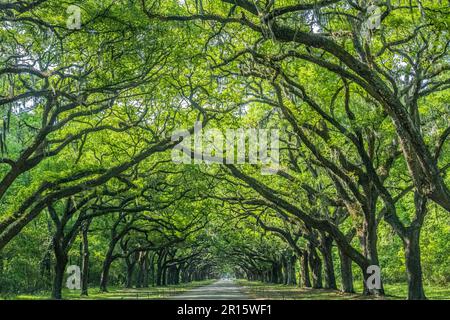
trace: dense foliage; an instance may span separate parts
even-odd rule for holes
[[[450,8],[446,1],[282,0],[77,0],[75,10],[80,10],[81,26],[74,28],[67,24],[71,12],[65,2],[54,0],[1,0],[0,15],[0,294],[51,291],[52,298],[61,299],[68,265],[81,266],[82,294],[87,295],[90,286],[107,292],[109,286],[139,287],[158,286],[230,275],[251,280],[355,292],[354,281],[363,282],[363,294],[385,295],[384,288],[367,287],[368,266],[380,266],[383,283],[407,283],[409,299],[426,299],[427,285],[448,286],[450,279],[450,122]],[[202,163],[180,164],[173,161],[173,149],[180,141],[171,136],[183,129],[193,134],[197,123],[225,134],[230,129],[277,129],[280,133],[278,171],[265,174],[262,163]],[[253,147],[251,135],[244,141],[247,149]],[[204,148],[218,142],[205,139]]]

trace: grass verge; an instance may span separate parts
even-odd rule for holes
[[[252,298],[266,300],[369,300],[392,299],[406,299],[407,295],[407,288],[406,284],[385,284],[386,297],[382,297],[364,296],[361,294],[362,290],[362,284],[355,283],[355,289],[357,293],[353,294],[349,294],[334,290],[301,288],[291,285],[269,284],[244,280],[236,281],[242,286],[245,293]],[[450,287],[426,286],[425,291],[428,299],[450,299]]]

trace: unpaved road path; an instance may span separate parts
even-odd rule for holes
[[[232,280],[220,280],[212,284],[201,287],[196,288],[188,291],[182,294],[170,297],[169,299],[174,300],[239,300],[250,299],[243,291],[241,287],[236,283]]]

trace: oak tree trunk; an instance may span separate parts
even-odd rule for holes
[[[337,289],[336,280],[334,270],[334,266],[332,252],[332,247],[333,239],[330,237],[324,237],[324,238],[320,247],[320,250],[322,254],[324,262],[325,280],[325,288],[330,289]]]
[[[88,296],[88,290],[89,268],[89,259],[90,255],[89,248],[88,233],[89,229],[90,221],[86,221],[83,226],[82,229],[82,248],[81,253],[82,257],[81,266],[81,295],[84,296]]]
[[[309,254],[309,264],[311,269],[312,275],[312,287],[316,289],[320,289],[323,288],[322,279],[322,262],[316,251],[315,247],[311,246],[310,245]]]
[[[310,288],[312,287],[310,279],[309,268],[309,256],[307,250],[306,252],[306,249],[301,257],[300,265],[301,281],[301,285],[306,288]]]
[[[61,300],[62,298],[62,292],[64,276],[66,267],[68,260],[67,255],[62,251],[58,251],[60,252],[55,252],[55,266],[54,271],[55,271],[53,283],[52,294],[52,299]]]
[[[422,274],[420,248],[420,228],[415,229],[408,229],[408,236],[404,240],[404,247],[405,253],[406,267],[408,282],[408,300],[425,300],[426,298],[424,291],[422,278]]]
[[[351,259],[346,256],[342,251],[343,250],[339,250],[340,266],[341,275],[342,287],[342,291],[346,293],[354,293],[353,280],[352,267],[352,263]]]

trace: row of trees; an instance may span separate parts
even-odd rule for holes
[[[196,193],[188,185],[173,182],[183,173],[167,168],[171,154],[163,153],[175,144],[170,138],[173,131],[200,113],[192,108],[184,109],[178,72],[173,67],[178,58],[175,51],[183,45],[175,43],[175,34],[169,28],[150,26],[135,18],[142,11],[131,3],[125,16],[119,6],[112,6],[114,2],[85,2],[84,29],[79,31],[66,29],[66,6],[56,1],[10,1],[0,5],[1,36],[2,48],[0,73],[2,125],[1,133],[0,232],[1,289],[5,292],[46,290],[51,283],[53,299],[61,299],[67,265],[74,263],[82,268],[82,293],[87,294],[89,284],[98,283],[102,292],[107,290],[114,262],[120,260],[125,270],[125,284],[130,287],[135,276],[138,286],[173,284],[207,277],[208,263],[193,264],[208,252],[199,237],[208,217],[198,206],[187,204]],[[92,252],[102,256],[99,270],[90,271]],[[29,261],[30,255],[40,257],[38,261]]]
[[[382,218],[403,242],[410,299],[424,299],[419,238],[430,201],[438,205],[448,214],[450,196],[445,179],[449,163],[445,143],[449,134],[448,113],[448,68],[448,6],[431,1],[415,6],[409,3],[376,2],[381,12],[380,27],[363,33],[370,3],[347,1],[329,1],[301,4],[280,1],[254,2],[244,1],[221,1],[231,6],[220,5],[213,1],[204,4],[198,14],[171,14],[175,9],[166,14],[146,6],[148,18],[163,21],[208,21],[212,30],[227,38],[225,46],[211,49],[224,59],[212,67],[220,73],[238,74],[246,89],[244,98],[267,106],[274,122],[283,123],[288,134],[286,145],[289,155],[286,160],[286,170],[279,171],[280,181],[263,179],[232,165],[227,165],[231,174],[252,189],[254,193],[249,200],[244,197],[239,201],[255,203],[254,194],[261,198],[257,204],[301,221],[307,231],[323,249],[325,266],[331,270],[330,248],[333,240],[345,256],[357,264],[366,279],[368,266],[380,264],[377,248],[377,229]],[[354,232],[342,230],[341,226],[350,215]],[[361,252],[350,244],[353,232],[359,237]],[[328,278],[330,287],[336,287],[330,274]],[[402,205],[410,210],[405,216]]]

